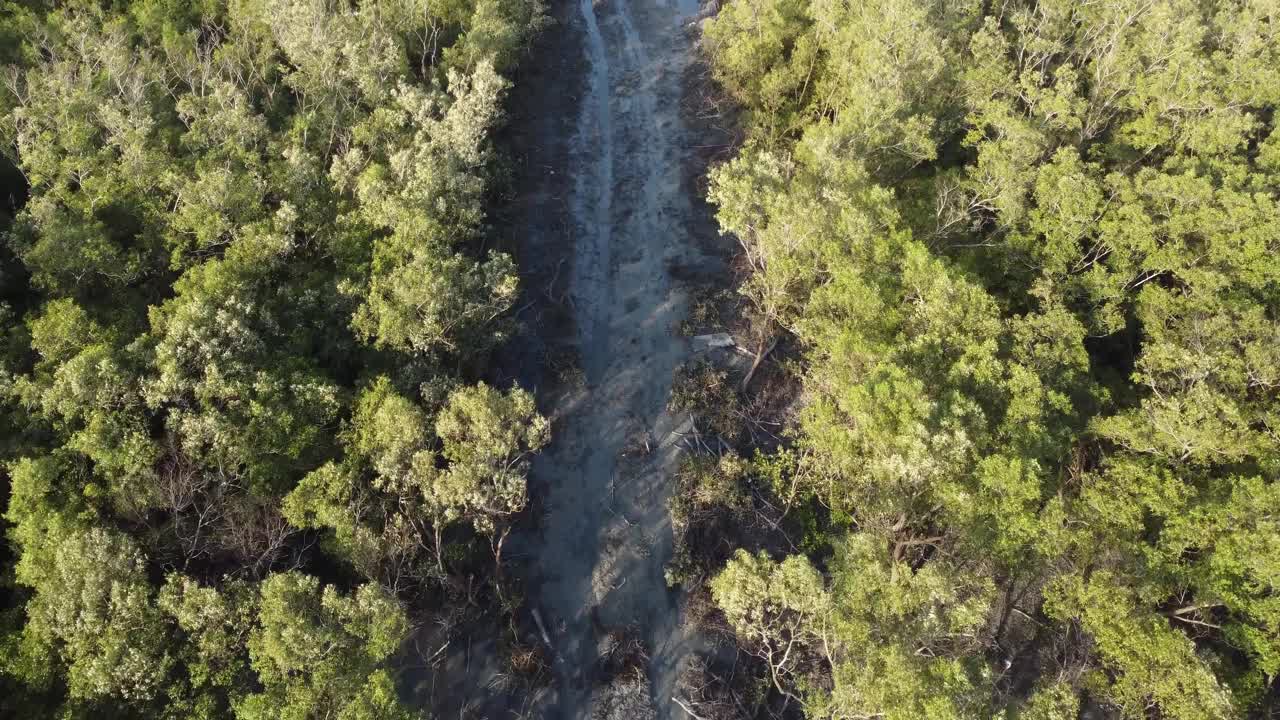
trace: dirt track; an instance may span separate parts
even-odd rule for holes
[[[680,716],[670,701],[679,660],[689,651],[691,640],[680,628],[676,594],[666,586],[662,570],[672,548],[667,504],[677,452],[672,435],[674,420],[664,413],[674,370],[687,357],[687,343],[676,331],[685,314],[686,296],[671,277],[670,268],[697,266],[701,261],[692,232],[706,223],[703,206],[691,202],[692,188],[682,181],[691,133],[681,121],[682,78],[693,56],[693,37],[682,25],[699,10],[695,0],[613,0],[577,0],[577,18],[567,12],[554,32],[577,33],[582,55],[579,78],[546,78],[560,88],[581,87],[570,144],[548,172],[568,176],[560,190],[573,249],[565,277],[583,378],[578,389],[557,395],[552,411],[558,418],[553,446],[536,461],[532,481],[543,496],[542,530],[529,548],[531,605],[542,614],[554,647],[556,687],[543,708],[547,718],[588,718],[597,681],[596,664],[601,627],[633,627],[650,650],[649,677],[659,718]]]
[[[666,587],[663,570],[673,548],[667,503],[677,456],[672,418],[665,411],[675,369],[689,356],[688,342],[677,331],[686,313],[687,290],[673,279],[724,273],[716,252],[702,253],[716,243],[715,223],[695,181],[708,159],[689,149],[711,142],[680,113],[696,37],[685,25],[699,10],[695,0],[550,0],[554,21],[519,70],[510,102],[512,114],[503,144],[514,162],[510,204],[497,220],[505,243],[519,258],[523,291],[517,336],[499,355],[495,383],[517,382],[537,394],[540,411],[553,418],[552,444],[535,460],[529,483],[533,510],[508,542],[506,557],[527,592],[518,619],[521,644],[542,644],[531,617],[535,609],[545,623],[554,678],[515,677],[503,658],[499,628],[482,622],[449,639],[428,633],[424,644],[431,668],[407,674],[406,683],[439,717],[589,719],[606,677],[599,661],[608,630],[629,630],[647,649],[648,688],[628,687],[627,698],[650,696],[652,710],[615,709],[610,720],[683,719],[672,699],[681,660],[701,644],[681,626],[678,593]]]

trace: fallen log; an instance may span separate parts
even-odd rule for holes
[[[745,391],[750,381],[765,357],[769,355],[776,347],[779,341],[778,337],[775,336],[766,350],[763,341],[748,372],[741,383],[741,389]]]
[[[694,351],[703,351],[718,348],[724,348],[733,347],[737,344],[729,333],[721,332],[695,336],[691,340]]]
[[[533,608],[531,612],[542,638],[548,649],[554,656],[555,649],[552,644],[539,612],[536,608]]]
[[[694,712],[692,708],[686,703],[676,696],[672,696],[672,700],[689,716],[695,720],[706,720],[706,719]]]

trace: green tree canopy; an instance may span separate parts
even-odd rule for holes
[[[0,604],[1,691],[28,717],[406,717],[389,661],[409,632],[404,602],[422,619],[455,612],[440,575],[415,570],[448,524],[463,520],[485,529],[524,506],[527,456],[546,443],[546,425],[522,389],[499,392],[482,383],[491,351],[507,336],[517,285],[515,265],[487,224],[500,165],[491,138],[502,122],[511,72],[545,19],[538,0],[373,0],[337,3],[296,0],[135,0],[0,3],[0,371],[0,486],[8,491],[3,581],[13,600]],[[486,543],[460,527],[459,544],[487,559]]]
[[[1073,717],[1086,705],[1122,718],[1231,718],[1274,711],[1278,601],[1272,559],[1280,533],[1266,510],[1277,488],[1275,349],[1280,326],[1275,109],[1280,94],[1273,4],[1249,1],[947,3],[910,0],[856,4],[743,0],[729,3],[706,32],[715,77],[747,110],[747,144],[713,173],[710,193],[724,231],[736,235],[753,270],[741,289],[762,316],[800,342],[802,396],[791,436],[801,459],[788,483],[850,523],[831,523],[823,540],[834,556],[819,563],[832,615],[868,613],[859,636],[884,656],[847,663],[834,656],[791,686],[832,688],[831,702],[806,705],[812,717]],[[898,568],[927,586],[936,575],[950,592],[987,598],[962,613],[969,624],[940,650],[914,638],[895,651],[892,638],[911,631],[898,603],[870,595],[873,567]],[[863,548],[853,576],[849,543]]]

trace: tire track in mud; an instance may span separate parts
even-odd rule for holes
[[[665,411],[674,369],[687,357],[687,342],[676,331],[685,314],[686,294],[671,279],[669,267],[697,265],[701,257],[691,234],[693,207],[682,179],[688,131],[681,122],[682,77],[693,56],[693,40],[679,22],[697,12],[696,0],[684,0],[684,7],[651,0],[577,0],[586,72],[575,135],[564,169],[573,179],[567,204],[574,249],[568,282],[585,385],[565,395],[553,410],[558,419],[554,446],[535,461],[533,478],[547,489],[541,536],[531,543],[531,602],[545,620],[555,656],[556,688],[542,709],[544,717],[576,720],[590,716],[602,627],[633,629],[650,649],[649,678],[659,717],[678,717],[670,701],[679,664],[695,642],[681,627],[676,592],[667,588],[663,570],[673,547],[667,507],[678,451],[672,441],[674,420]],[[648,450],[624,458],[628,446]]]

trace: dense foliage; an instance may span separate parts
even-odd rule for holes
[[[379,0],[359,3],[280,0],[87,0],[67,3],[0,2],[0,113],[9,213],[0,218],[0,453],[6,464],[9,604],[0,641],[0,702],[9,716],[92,717],[388,718],[405,713],[387,666],[416,622],[429,621],[451,569],[450,536],[485,550],[525,502],[526,457],[547,441],[547,429],[527,393],[478,384],[489,352],[505,335],[516,286],[512,259],[485,247],[485,204],[494,171],[489,136],[501,118],[507,72],[544,16],[536,0]]]
[[[781,463],[790,468],[777,486],[795,513],[813,514],[807,552],[784,558],[740,551],[711,583],[712,594],[744,646],[763,659],[769,684],[812,718],[1076,718],[1084,707],[1118,718],[1231,718],[1274,713],[1280,660],[1280,142],[1274,115],[1280,95],[1280,6],[1272,0],[936,1],[734,0],[706,28],[715,76],[746,111],[750,138],[739,154],[714,172],[712,192],[723,229],[739,238],[753,270],[742,289],[761,316],[801,344],[803,395]]]

